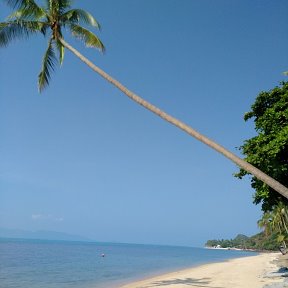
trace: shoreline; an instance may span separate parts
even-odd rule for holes
[[[279,270],[276,263],[280,256],[280,253],[261,253],[258,255],[236,258],[235,258],[222,262],[211,263],[198,266],[157,276],[145,279],[120,286],[118,288],[154,288],[152,287],[163,288],[187,288],[187,286],[191,288],[207,287],[212,288],[245,288],[249,287],[258,288],[263,288],[265,285],[284,282],[282,277],[272,277],[271,274]]]

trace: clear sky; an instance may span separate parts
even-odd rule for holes
[[[37,78],[47,41],[41,35],[26,41],[16,41],[7,48],[0,50],[0,214],[0,227],[30,230],[52,230],[82,235],[100,241],[202,246],[207,239],[235,237],[238,233],[251,235],[259,231],[256,223],[261,214],[260,207],[253,205],[249,178],[240,181],[232,176],[238,168],[222,156],[134,103],[93,72],[67,50],[62,68],[56,68],[49,88],[39,95],[37,88]],[[75,41],[67,34],[66,39],[90,59],[132,90],[216,141],[235,153],[239,153],[236,147],[255,134],[252,122],[245,123],[243,117],[260,91],[271,89],[287,78],[281,73],[288,68],[288,2],[284,0],[101,0],[93,1],[75,1],[74,6],[90,11],[102,25],[102,31],[98,33],[108,51],[103,55]],[[4,20],[11,11],[0,0],[0,19]]]

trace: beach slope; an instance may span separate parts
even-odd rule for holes
[[[163,287],[168,288],[176,287],[175,288],[197,288],[201,287],[218,288],[246,288],[250,287],[257,288],[261,288],[267,284],[284,281],[278,278],[265,277],[267,274],[277,270],[275,260],[279,257],[279,253],[264,253],[259,255],[233,259],[225,262],[215,263],[199,266],[193,268],[171,273],[122,286],[121,288],[151,288],[155,287],[159,288]]]

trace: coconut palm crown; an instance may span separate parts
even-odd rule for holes
[[[40,32],[43,36],[48,36],[48,46],[43,58],[41,70],[38,77],[38,85],[40,93],[49,83],[51,73],[54,69],[57,62],[57,57],[55,51],[58,51],[58,55],[59,63],[62,64],[64,57],[64,47],[60,40],[63,39],[62,28],[68,28],[73,36],[83,41],[87,47],[91,47],[96,48],[103,52],[105,49],[103,44],[99,38],[94,33],[82,26],[83,24],[91,26],[100,30],[100,25],[91,14],[81,9],[71,9],[72,1],[66,0],[45,0],[43,7],[36,4],[35,0],[3,0],[10,6],[16,10],[7,18],[7,22],[0,22],[0,46],[6,46],[13,40],[19,38],[27,38],[32,35]]]

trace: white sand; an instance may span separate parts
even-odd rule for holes
[[[271,262],[279,257],[279,253],[271,253],[263,254],[265,253],[259,255],[240,258],[235,259],[224,262],[208,264],[189,269],[171,273],[122,286],[121,288],[150,288],[155,287],[160,288],[162,287],[169,288],[173,287],[178,288],[197,288],[201,287],[218,288],[261,288],[266,284],[284,281],[278,278],[271,278],[265,277],[266,273],[277,271],[276,264]]]

